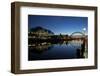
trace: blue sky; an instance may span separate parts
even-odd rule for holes
[[[51,16],[37,15],[28,15],[28,25],[29,29],[32,28],[39,26],[41,26],[42,27],[50,30],[56,34],[61,34],[59,33],[64,34],[69,34],[69,35],[74,32],[82,32],[84,27],[85,29],[86,27],[86,35],[87,33],[88,29],[87,31],[88,27],[88,18],[86,17],[77,17],[71,16],[73,17],[69,16]]]

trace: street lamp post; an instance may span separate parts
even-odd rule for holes
[[[84,56],[87,57],[87,53],[86,52],[87,46],[86,35],[86,28],[83,28],[84,38],[83,42],[85,47],[84,48]]]
[[[83,28],[83,32],[85,36],[86,28]]]

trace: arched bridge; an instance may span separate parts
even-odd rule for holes
[[[85,34],[81,32],[74,32],[69,36],[71,37],[75,34],[81,34],[84,38],[85,36]]]

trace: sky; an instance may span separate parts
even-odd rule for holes
[[[83,29],[85,29],[85,33],[87,34],[88,30],[87,31],[88,27],[88,17],[81,17],[67,16],[52,16],[48,15],[50,16],[40,15],[28,15],[28,28],[31,29],[29,28],[34,28],[38,26],[40,26],[47,29],[52,30],[50,31],[55,32],[53,33],[57,35],[59,34],[63,34],[67,35],[65,34],[71,35],[71,33],[76,32],[83,32]]]

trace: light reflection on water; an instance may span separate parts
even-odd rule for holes
[[[53,44],[55,43],[49,43],[43,42],[45,43],[34,44],[31,46],[29,46],[28,59],[29,60],[44,60],[59,59],[74,59],[81,58],[85,58],[84,55],[80,55],[81,51],[79,51],[81,48],[81,44],[84,42],[80,41],[76,41],[75,40],[71,41],[66,41]]]

